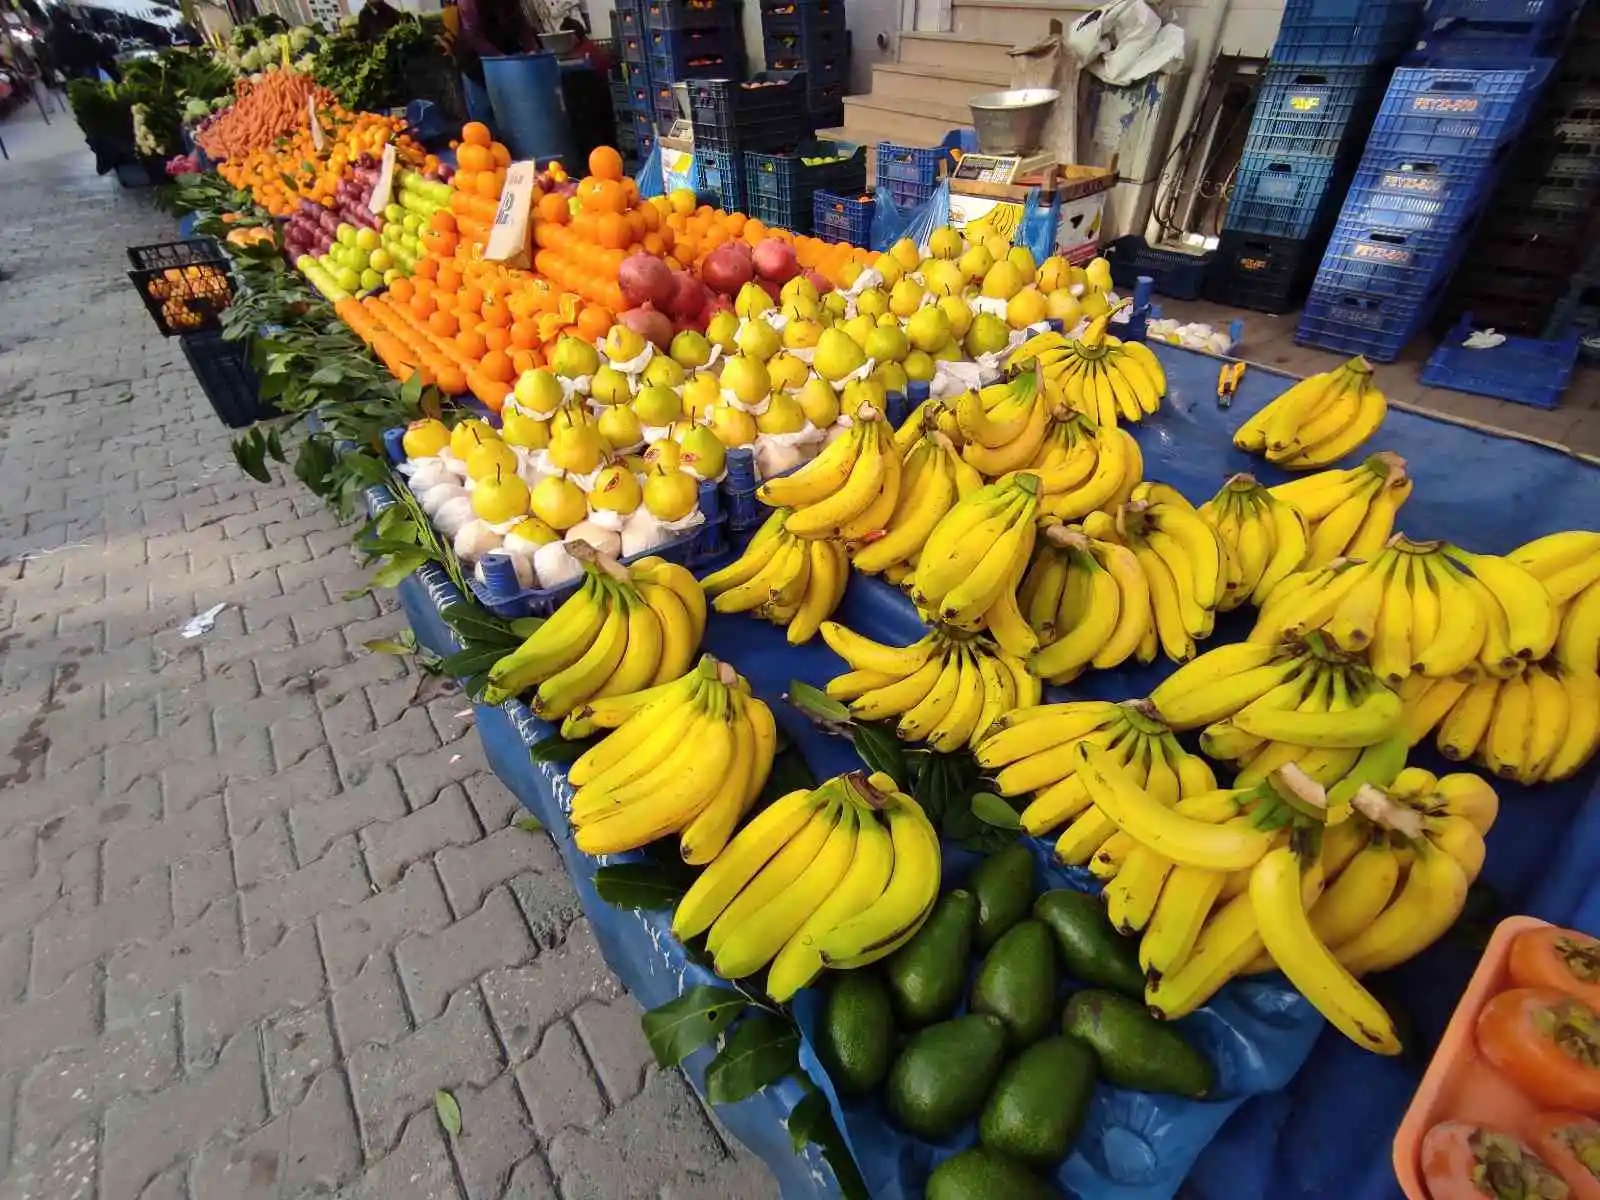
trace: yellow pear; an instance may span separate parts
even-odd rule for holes
[[[1109,308],[1109,304],[1106,298],[1105,292],[1089,288],[1078,299],[1081,315],[1092,320],[1104,314]]]
[[[841,326],[842,330],[860,347],[864,348],[867,339],[878,326],[877,321],[863,314],[858,314],[855,318],[851,318]]]
[[[975,358],[981,355],[1000,351],[1008,345],[1009,333],[1006,321],[991,313],[983,312],[974,317],[965,338],[965,349],[968,355]]]
[[[1014,264],[1006,260],[996,262],[984,276],[980,294],[984,297],[1009,300],[1024,285],[1020,273]]]
[[[1022,275],[1024,282],[1031,282],[1036,274],[1037,270],[1036,263],[1030,250],[1023,246],[1011,246],[1005,257]]]
[[[537,368],[522,372],[513,388],[513,397],[518,406],[538,415],[548,417],[563,401],[564,393],[555,372],[544,368]]]
[[[685,367],[668,354],[655,354],[641,375],[642,384],[674,388],[682,385],[686,377]]]
[[[677,471],[680,465],[682,449],[679,443],[668,437],[652,443],[647,449],[643,457],[648,468],[671,472]]]
[[[963,253],[957,261],[958,266],[968,281],[976,281],[982,279],[994,264],[994,257],[980,244],[971,247]]]
[[[582,339],[572,335],[566,335],[559,340],[551,359],[551,366],[555,373],[564,377],[573,378],[591,375],[599,365],[599,354],[595,347]]]
[[[924,270],[924,281],[929,292],[939,297],[960,296],[966,286],[967,281],[962,269],[956,262],[948,260],[931,260]]]
[[[450,432],[441,421],[433,418],[426,418],[409,423],[402,438],[402,446],[408,458],[433,456],[450,444],[451,438]]]
[[[514,462],[511,468],[497,467],[493,473],[479,480],[471,495],[471,505],[476,516],[493,525],[523,517],[529,512],[530,492],[526,484],[516,473]]]
[[[601,366],[594,372],[591,384],[590,398],[601,405],[626,405],[632,398],[631,388],[628,376],[607,363]]]
[[[1002,234],[995,233],[985,239],[984,245],[996,262],[1004,260],[1007,256],[1012,244],[1010,238]]]
[[[1065,288],[1059,288],[1049,292],[1046,296],[1046,313],[1048,317],[1062,321],[1064,330],[1069,331],[1079,322],[1083,314],[1082,308],[1077,298]]]
[[[883,278],[885,285],[891,287],[902,278],[905,272],[899,261],[888,252],[880,254],[874,261],[872,266]]]
[[[786,305],[802,297],[814,303],[818,300],[818,295],[815,287],[811,280],[803,274],[798,274],[785,283],[780,290],[780,302]]]
[[[694,509],[698,501],[698,487],[693,477],[673,467],[655,470],[647,478],[643,487],[643,501],[647,510],[659,520],[671,522],[686,518]]]
[[[964,250],[964,241],[960,233],[947,225],[934,230],[929,239],[928,246],[929,252],[934,258],[942,260],[955,260]]]
[[[510,445],[533,449],[543,449],[548,445],[550,434],[549,422],[513,410],[508,406],[502,414],[502,439]]]
[[[952,330],[949,317],[941,307],[934,305],[919,310],[907,324],[906,333],[910,341],[916,348],[930,353],[950,339]]]
[[[604,452],[600,433],[596,425],[585,423],[572,425],[554,432],[547,451],[550,463],[559,469],[585,476],[601,464]]]
[[[696,376],[685,385],[682,395],[683,405],[690,419],[697,421],[703,418],[720,399],[720,387],[716,377],[708,373]]]
[[[791,321],[802,320],[816,320],[820,318],[822,310],[819,302],[815,298],[803,295],[799,295],[782,306],[781,313]]]
[[[869,377],[883,385],[886,393],[905,392],[908,386],[909,378],[902,364],[896,361],[884,361],[876,365]]]
[[[588,495],[589,506],[595,510],[616,512],[625,515],[632,513],[638,508],[642,500],[641,488],[635,476],[625,467],[618,465],[611,465],[598,472]]]
[[[711,429],[704,426],[694,426],[683,435],[681,450],[681,466],[702,479],[717,479],[725,468],[726,446]],[[748,414],[739,413],[744,419],[749,420]]]
[[[726,404],[719,404],[710,411],[707,427],[726,448],[741,447],[753,444],[759,431],[753,417],[745,411]]]
[[[819,377],[812,376],[797,394],[796,399],[807,419],[818,429],[826,429],[836,422],[840,412],[838,396],[831,384]]]
[[[535,548],[560,540],[558,533],[542,520],[533,516],[528,516],[517,522],[506,532],[505,541],[508,548],[516,548],[519,541]]]
[[[679,392],[669,386],[654,385],[643,388],[633,402],[632,410],[641,424],[655,427],[668,426],[682,415],[683,404]]]
[[[931,356],[926,352],[918,349],[909,354],[902,365],[909,380],[914,381],[927,382],[932,380],[936,372],[936,366]]]
[[[814,320],[791,320],[785,326],[781,340],[784,347],[792,349],[802,349],[815,347],[823,331],[821,324]]]
[[[880,362],[887,361],[902,362],[912,348],[908,336],[897,324],[889,326],[882,326],[875,330],[868,338],[864,348],[866,356]]]
[[[518,464],[517,457],[511,448],[498,438],[482,440],[466,457],[465,464],[469,478],[478,481],[490,476],[504,468],[507,473],[514,474]]]
[[[1039,288],[1047,294],[1067,286],[1070,276],[1067,262],[1061,255],[1053,255],[1038,267],[1036,282]]]
[[[685,368],[694,368],[702,366],[710,360],[711,345],[706,336],[692,329],[686,329],[675,335],[670,346],[670,357]]]
[[[841,410],[854,418],[859,415],[862,406],[869,406],[881,417],[886,411],[886,390],[881,382],[872,379],[850,381],[846,386],[841,399]]]
[[[857,311],[876,318],[889,310],[889,296],[880,288],[868,288],[857,297],[856,302]]]
[[[844,263],[838,270],[837,282],[840,287],[849,288],[853,286],[864,269],[860,263],[852,259]]]
[[[1084,269],[1086,281],[1090,287],[1102,292],[1112,290],[1113,282],[1109,262],[1104,257],[1098,256],[1090,261]]]
[[[791,354],[781,351],[766,362],[769,377],[773,390],[792,390],[801,386],[809,375],[809,369],[803,361]],[[816,334],[819,339],[822,331],[821,326],[816,326]]]
[[[836,319],[844,317],[847,311],[848,305],[847,297],[841,292],[832,291],[822,298],[822,306],[823,312],[827,318]]]
[[[762,360],[742,355],[735,355],[724,361],[720,382],[723,389],[733,392],[740,402],[752,407],[757,405],[771,393],[770,376]]]
[[[619,405],[605,409],[600,415],[597,422],[598,431],[612,451],[627,450],[640,444],[643,440],[643,430],[641,420],[630,406]]]
[[[716,313],[708,323],[705,335],[709,342],[721,347],[725,353],[732,353],[736,348],[736,340],[739,329],[739,318],[732,312],[724,309]]]
[[[915,243],[910,238],[900,238],[891,248],[889,252],[906,272],[917,269],[921,261],[921,255]]]
[[[756,426],[759,432],[765,434],[791,434],[804,430],[807,419],[805,413],[799,403],[789,393],[777,392],[772,395],[766,409],[756,417]]]
[[[945,312],[950,321],[952,337],[963,338],[973,322],[973,312],[969,305],[960,295],[942,296],[937,305]]]
[[[1007,303],[1006,318],[1013,329],[1021,329],[1041,321],[1048,315],[1046,298],[1036,287],[1028,286],[1016,292]]]
[[[769,293],[757,283],[750,282],[743,285],[736,297],[734,307],[735,312],[739,317],[747,319],[759,316],[776,307]]]
[[[604,339],[603,348],[607,358],[614,362],[629,362],[644,351],[645,340],[641,335],[626,325],[618,323],[612,326]]]
[[[450,450],[458,459],[465,460],[470,453],[482,440],[497,439],[498,434],[485,422],[476,418],[469,418],[457,424],[451,432],[449,443]]]
[[[861,366],[865,359],[863,348],[847,331],[839,329],[830,329],[823,332],[813,355],[813,368],[825,379],[831,381],[839,380]]]
[[[908,319],[921,306],[924,294],[924,288],[911,278],[903,278],[893,286],[889,299],[889,310],[899,317]]]
[[[736,340],[739,353],[765,363],[783,344],[777,331],[764,320],[750,320],[743,325]]]
[[[588,505],[584,493],[573,481],[563,476],[552,475],[540,480],[530,492],[529,510],[554,531],[563,532],[584,520],[588,514]]]

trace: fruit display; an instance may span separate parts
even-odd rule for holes
[[[760,528],[739,559],[702,580],[702,586],[718,612],[752,612],[787,629],[787,640],[794,645],[811,640],[823,621],[838,607],[848,580],[848,564],[843,547],[835,541],[799,538],[785,528],[791,510],[777,509]]]
[[[1557,781],[1573,777],[1600,748],[1600,681],[1592,671],[1550,663],[1534,663],[1509,678],[1485,677],[1470,683],[1453,680],[1435,680],[1413,700],[1418,715],[1410,721],[1419,741],[1430,731],[1423,726],[1431,717],[1439,752],[1455,762],[1475,761],[1497,777],[1528,784]]]
[[[629,696],[680,679],[692,661],[704,630],[705,606],[697,585],[686,568],[647,557],[626,568],[580,544],[572,550],[583,566],[584,585],[516,649],[496,662],[490,670],[484,700],[496,704],[531,691],[530,706],[536,714],[555,721],[565,717],[585,703],[616,696]]]
[[[985,637],[961,638],[937,631],[906,647],[886,646],[836,623],[824,621],[820,629],[826,643],[853,669],[827,682],[827,695],[845,704],[856,719],[864,721],[894,721],[898,737],[948,753],[973,744],[1004,713],[1037,705],[1040,696],[1039,683],[1022,662]]]
[[[219,263],[197,263],[191,265],[139,272],[132,275],[148,303],[159,308],[159,322],[164,329],[178,331],[197,329],[213,321],[218,313],[230,306],[233,296],[233,287],[224,265]]]
[[[1101,427],[1115,428],[1119,421],[1135,423],[1158,411],[1166,390],[1165,372],[1151,350],[1140,341],[1123,341],[1108,334],[1112,309],[1091,320],[1082,335],[1074,338],[1052,330],[1034,335],[1014,350],[1008,362],[1013,367],[1032,360],[1053,403],[1089,416]]]
[[[1600,669],[1600,532],[1570,531],[1538,538],[1510,552],[1505,558],[1516,566],[1521,567],[1541,583],[1557,611],[1559,623],[1555,656],[1561,665],[1573,671],[1593,673]]]
[[[1387,413],[1387,399],[1372,380],[1373,369],[1365,359],[1358,355],[1330,371],[1314,375],[1295,383],[1246,421],[1235,434],[1234,443],[1239,449],[1263,455],[1267,460],[1295,471],[1323,468],[1347,456],[1374,435]]]
[[[1249,474],[1230,476],[1216,496],[1199,507],[1199,514],[1215,531],[1225,550],[1226,580],[1218,608],[1226,612],[1248,602],[1259,608],[1282,580],[1302,567],[1309,552],[1309,531],[1305,517],[1293,504],[1275,496]]]
[[[910,940],[928,918],[939,890],[941,859],[938,836],[919,805],[882,774],[857,772],[830,779],[816,788],[797,790],[772,803],[714,856],[674,910],[672,931],[685,942],[703,935],[717,973],[730,980],[748,976],[770,966],[765,987],[774,1000],[786,1001],[826,970],[849,971],[877,962]]]
[[[1273,499],[1291,504],[1305,519],[1308,530],[1308,548],[1305,567],[1323,567],[1342,557],[1368,559],[1377,556],[1394,531],[1396,515],[1414,488],[1403,459],[1387,451],[1370,456],[1355,468],[1326,470],[1267,489]]]

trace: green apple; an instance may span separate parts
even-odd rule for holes
[[[354,226],[348,223],[341,223],[336,230],[336,241],[343,246],[351,246],[355,244],[356,230]]]
[[[403,218],[401,223],[404,230],[410,234],[416,234],[421,228],[422,224],[422,220],[421,216],[415,213],[407,212]]]
[[[398,279],[404,277],[404,272],[397,268],[390,268],[383,273],[382,280],[385,285],[391,285]]]
[[[405,209],[400,205],[392,202],[385,206],[384,213],[385,220],[389,222],[397,222],[402,220],[405,214]]]
[[[362,227],[356,231],[354,237],[355,245],[365,251],[374,251],[381,245],[381,238],[376,230],[366,227]]]
[[[334,281],[342,290],[353,293],[361,289],[361,277],[358,272],[348,267],[339,267],[333,274]]]
[[[393,255],[387,250],[380,247],[372,250],[368,261],[371,268],[380,272],[386,271],[394,265]]]
[[[379,287],[384,281],[379,271],[369,267],[361,272],[359,279],[361,289],[369,290]]]

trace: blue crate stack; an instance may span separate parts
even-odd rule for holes
[[[1536,114],[1512,151],[1450,292],[1443,314],[1449,321],[1470,310],[1479,324],[1524,334],[1541,334],[1574,292],[1583,292],[1588,268],[1576,269],[1600,237],[1600,4],[1593,1],[1567,37]],[[1534,0],[1534,12],[1524,12],[1521,43],[1546,46],[1550,35],[1540,31],[1554,24],[1566,29],[1559,11],[1547,12],[1541,0]],[[1496,24],[1509,43],[1515,46],[1517,25]],[[1476,54],[1482,52],[1482,40],[1469,43]]]
[[[807,103],[811,128],[824,128],[844,124],[843,101],[849,79],[850,57],[850,36],[847,27],[844,0],[760,0],[764,56],[769,70],[805,71],[807,78]]]
[[[692,80],[687,87],[694,134],[696,159],[700,169],[702,195],[715,206],[730,212],[746,210],[745,157],[746,151],[777,152],[791,150],[813,135],[807,112],[807,74],[802,71],[764,71],[747,80],[727,79]]]
[[[1404,50],[1420,16],[1420,0],[1289,0],[1257,97],[1251,123],[1232,187],[1223,232],[1206,284],[1206,296],[1218,301],[1272,313],[1288,311],[1304,296],[1353,174],[1361,145],[1394,64]]]
[[[614,15],[615,38],[624,84],[627,90],[627,107],[617,113],[619,144],[624,137],[632,147],[632,163],[643,162],[654,148],[655,130],[652,81],[649,70],[649,43],[645,25],[643,0],[618,0]]]
[[[1524,126],[1551,65],[1545,59],[1527,65],[1493,70],[1439,66],[1405,66],[1394,73],[1309,295],[1295,341],[1390,363],[1438,309],[1510,147]]]
[[[746,62],[737,0],[640,0],[650,79],[654,87],[704,78],[743,78]],[[657,94],[656,112],[665,111]]]
[[[748,152],[744,153],[748,214],[770,225],[800,234],[812,234],[814,226],[814,197],[819,190],[841,196],[858,197],[865,191],[866,176],[865,165],[866,147],[839,142],[811,140],[800,144],[792,153],[780,154]]]

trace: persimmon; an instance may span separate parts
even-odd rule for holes
[[[1557,1172],[1572,1190],[1572,1200],[1600,1200],[1600,1122],[1573,1113],[1552,1112],[1540,1114],[1527,1125],[1526,1131],[1535,1151]]]
[[[485,123],[474,121],[463,124],[460,141],[463,146],[489,147],[493,141],[491,132]]]
[[[1592,1008],[1600,1010],[1600,940],[1576,931],[1551,926],[1520,932],[1513,941],[1510,953],[1509,970],[1512,979],[1517,986],[1555,989],[1582,1000]]]
[[[1554,1169],[1529,1146],[1508,1132],[1452,1120],[1432,1127],[1423,1138],[1420,1165],[1431,1200],[1482,1200],[1492,1195],[1560,1197],[1567,1193]],[[1480,1184],[1480,1180],[1493,1181],[1493,1191],[1486,1191]],[[1515,1190],[1500,1190],[1502,1181]]]
[[[1490,999],[1479,1014],[1476,1029],[1477,1045],[1484,1058],[1525,1094],[1546,1106],[1575,1109],[1590,1114],[1600,1113],[1600,1015],[1581,1000],[1550,988],[1512,988]]]

